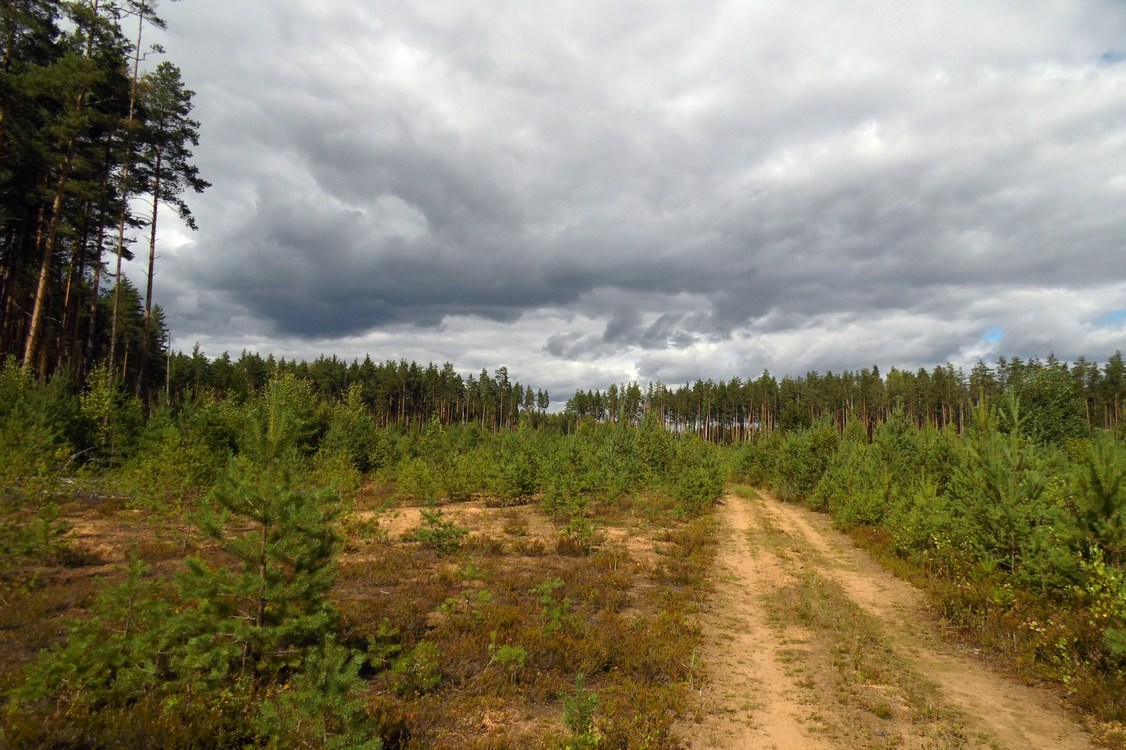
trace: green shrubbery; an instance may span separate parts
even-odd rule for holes
[[[410,444],[400,460],[385,465],[380,474],[394,482],[399,498],[419,504],[458,502],[478,495],[501,505],[518,505],[537,499],[551,515],[573,520],[587,515],[591,501],[606,507],[632,502],[630,498],[646,498],[645,507],[683,519],[705,512],[720,496],[729,470],[720,450],[692,435],[677,438],[652,418],[641,426],[585,424],[575,433],[563,435],[534,430],[525,425],[514,431],[497,434],[485,432],[476,427],[445,426],[433,421],[410,438]]]
[[[44,387],[39,386],[31,375],[21,369],[14,359],[8,359],[0,369],[0,484],[4,485],[30,477],[42,477],[66,465],[70,460],[81,429],[78,417],[78,405],[70,394],[70,385],[65,375],[57,375]]]
[[[305,463],[315,419],[307,386],[289,375],[272,380],[262,394],[247,406],[238,439],[238,454],[229,459],[215,486],[193,513],[197,527],[213,542],[206,556],[189,558],[186,571],[174,581],[158,579],[135,560],[124,583],[106,590],[97,600],[92,618],[74,622],[67,642],[41,655],[7,709],[6,738],[18,745],[73,734],[98,747],[120,742],[121,722],[139,721],[170,747],[250,743],[281,747],[358,747],[363,711],[355,699],[361,657],[334,642],[335,611],[327,596],[335,581],[335,558],[339,541],[333,524],[342,507],[334,494],[307,490],[295,480]],[[156,732],[168,716],[205,710],[195,697],[206,695],[208,719],[168,736]],[[99,716],[107,714],[131,717],[103,725]]]

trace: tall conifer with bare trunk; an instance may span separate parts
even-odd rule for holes
[[[200,177],[198,168],[191,163],[192,154],[191,147],[199,144],[198,122],[190,117],[194,92],[184,87],[179,69],[167,60],[140,80],[138,92],[138,104],[144,124],[140,134],[141,142],[135,165],[136,180],[140,188],[148,192],[150,199],[147,282],[144,305],[145,325],[145,341],[150,341],[159,207],[163,204],[171,207],[193,231],[197,228],[193,215],[182,196],[187,189],[199,193],[211,185]],[[146,349],[143,354],[142,370],[147,369],[149,353]]]
[[[115,276],[116,281],[112,313],[109,358],[110,372],[114,369],[118,336],[122,263],[124,255],[125,233],[128,217],[128,197],[131,193],[131,173],[133,162],[134,138],[137,90],[140,76],[141,48],[144,29],[146,22],[158,28],[164,28],[165,24],[155,13],[156,0],[128,0],[124,12],[128,15],[135,15],[137,20],[137,29],[132,66],[131,87],[125,133],[125,151],[121,180],[123,197],[122,210],[119,220]]]

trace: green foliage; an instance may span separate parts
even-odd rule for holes
[[[740,450],[735,463],[734,473],[737,479],[755,486],[771,486],[785,439],[785,435],[779,431],[758,432],[752,441],[745,444]]]
[[[269,700],[262,704],[256,723],[261,745],[270,748],[323,748],[327,750],[379,750],[384,746],[379,738],[370,736],[371,730],[366,721],[365,709],[360,697],[365,685],[359,674],[363,661],[363,656],[335,642],[331,636],[327,636],[319,647],[307,650],[300,668],[290,682],[285,685]]]
[[[163,583],[151,579],[145,566],[135,558],[130,563],[128,576],[124,583],[101,592],[94,605],[92,618],[73,622],[66,643],[43,654],[31,670],[23,688],[17,695],[17,705],[57,697],[80,712],[91,711],[103,704],[123,705],[165,688],[163,677],[169,668],[167,658],[168,642],[162,625],[172,614],[171,594]]]
[[[1126,443],[1104,433],[1088,443],[1079,460],[1075,462],[1071,477],[1071,487],[1076,499],[1076,509],[1081,529],[1091,543],[1098,544],[1109,563],[1117,565],[1126,562]]]
[[[599,696],[586,688],[584,676],[580,674],[576,676],[574,691],[563,698],[564,708],[563,721],[570,733],[565,746],[566,750],[590,750],[599,746],[602,737],[595,727],[594,717],[599,704]]]
[[[329,490],[343,498],[352,497],[362,485],[363,478],[350,459],[345,454],[318,451],[311,460],[305,481],[312,486],[322,487]]]
[[[561,532],[557,548],[558,552],[584,555],[590,555],[605,542],[606,536],[596,523],[585,515],[585,502],[577,500],[568,507],[567,511],[570,517]]]
[[[918,482],[901,507],[887,514],[885,523],[891,531],[895,551],[903,557],[916,557],[928,570],[949,574],[964,570],[972,559],[967,540],[956,533],[955,517],[951,501],[930,481]]]
[[[658,418],[656,412],[650,412],[645,415],[638,430],[635,449],[650,483],[656,483],[675,469],[675,463],[677,455],[677,441],[675,437]]]
[[[154,510],[167,511],[182,509],[188,499],[203,493],[204,488],[214,483],[227,462],[229,454],[227,450],[214,448],[205,440],[194,439],[188,419],[183,414],[178,421],[167,408],[159,408],[152,413],[137,439],[137,449],[108,480],[115,493],[132,497],[134,504]]]
[[[1013,394],[1020,402],[1023,418],[1019,427],[1021,433],[1034,442],[1061,445],[1068,439],[1083,437],[1090,432],[1086,421],[1084,400],[1078,384],[1065,368],[1046,367],[1021,380]]]
[[[425,427],[418,434],[411,447],[411,455],[433,466],[439,465],[443,462],[451,447],[449,439],[445,429],[436,415],[432,415]]]
[[[696,437],[691,437],[678,444],[675,467],[667,474],[676,504],[674,508],[675,514],[681,517],[693,517],[708,510],[722,495],[727,469],[714,448]]]
[[[497,494],[505,503],[516,504],[526,502],[538,491],[541,459],[538,448],[538,435],[526,426],[522,426],[518,432],[503,436],[497,458],[497,463],[500,468],[500,480]]]
[[[362,398],[362,387],[357,383],[349,387],[342,399],[331,405],[329,412],[328,427],[319,448],[322,453],[332,456],[339,456],[347,460],[356,471],[367,472],[377,467],[376,463],[381,459],[377,431],[374,419]]]
[[[18,489],[8,490],[0,499],[0,591],[9,586],[19,587],[34,586],[39,574],[39,565],[66,563],[73,555],[67,536],[72,526],[62,518],[58,501],[58,483],[46,478],[35,482],[24,481]]]
[[[233,457],[195,514],[196,523],[222,553],[209,559],[189,558],[187,571],[172,585],[151,579],[142,565],[134,561],[127,581],[99,596],[94,618],[74,623],[67,643],[41,657],[20,700],[39,711],[55,706],[79,707],[74,722],[104,707],[126,713],[142,704],[160,716],[177,711],[195,711],[192,695],[225,696],[218,725],[244,725],[238,732],[251,733],[250,720],[278,746],[354,747],[362,712],[355,700],[361,657],[333,644],[329,631],[337,615],[327,596],[335,581],[335,555],[339,542],[334,526],[341,505],[334,494],[296,486],[291,465],[300,465],[308,433],[307,389],[283,378],[269,383],[262,397],[251,405],[240,439],[241,454]],[[275,699],[252,701],[261,689]]]
[[[58,562],[70,551],[65,538],[69,525],[60,519],[59,505],[69,488],[58,475],[74,465],[76,458],[71,437],[78,430],[78,403],[69,393],[69,385],[64,375],[56,375],[47,385],[41,385],[9,358],[0,369],[0,583],[29,582],[35,576],[28,568],[46,562]]]
[[[88,460],[108,466],[116,465],[129,455],[133,449],[144,421],[142,405],[137,398],[127,393],[119,377],[110,371],[107,363],[101,363],[92,370],[87,379],[87,387],[80,400],[80,412],[86,426],[90,450]]]
[[[439,553],[446,555],[456,553],[461,547],[468,534],[468,529],[457,524],[453,520],[444,519],[442,510],[435,508],[421,510],[421,523],[411,534],[411,539],[433,549]]]
[[[1016,433],[1007,435],[991,432],[962,442],[960,460],[951,478],[948,493],[961,529],[975,549],[979,560],[987,566],[999,566],[1013,574],[1023,564],[1030,551],[1028,545],[1036,528],[1057,520],[1057,509],[1048,503],[1045,494],[1052,469],[1049,456],[1028,444]]]
[[[423,459],[413,458],[407,460],[398,473],[396,488],[399,496],[417,503],[435,504],[439,496],[439,479],[433,467]]]
[[[263,393],[245,406],[246,416],[245,426],[239,437],[239,449],[263,464],[284,459],[292,463],[313,453],[324,432],[324,421],[318,411],[318,401],[309,382],[291,373],[282,372],[271,377],[264,388]]]
[[[367,637],[368,646],[366,655],[368,663],[377,670],[388,669],[403,650],[400,630],[392,626],[389,619],[384,617],[375,632]]]
[[[783,403],[781,407],[778,419],[778,427],[787,431],[804,431],[813,425],[813,411],[809,405],[799,400],[790,400]]]
[[[1126,616],[1126,572],[1107,564],[1100,549],[1094,548],[1089,561],[1081,560],[1079,564],[1083,573],[1084,583],[1076,591],[1088,604],[1088,624],[1102,635],[1107,659],[1116,669],[1126,667]]]
[[[445,467],[440,478],[440,484],[441,492],[449,502],[462,502],[471,499],[474,492],[478,491],[487,484],[482,471],[482,459],[478,452],[470,453],[459,453],[448,456]]]
[[[582,438],[577,437],[567,440],[561,440],[552,445],[550,453],[545,457],[542,469],[543,477],[543,490],[542,503],[544,510],[554,516],[564,511],[573,515],[572,509],[580,505],[585,509],[585,495],[593,491],[593,480],[590,454],[583,450]]]
[[[69,392],[69,382],[63,374],[54,376],[46,387],[40,386],[29,372],[22,369],[13,358],[8,358],[0,369],[0,485],[31,477],[42,477],[67,466],[73,447],[73,434],[77,425],[77,404]]]
[[[561,631],[578,627],[578,622],[574,616],[572,600],[568,597],[556,599],[555,592],[564,587],[562,579],[552,578],[546,580],[531,590],[532,594],[537,597],[540,604],[543,621],[543,629],[545,633],[557,633]]]
[[[681,518],[694,516],[706,510],[721,495],[728,468],[717,447],[691,435],[679,438],[665,430],[652,416],[639,428],[623,425],[584,425],[578,433],[548,441],[542,438],[540,480],[543,507],[554,516],[561,514],[568,516],[572,528],[582,531],[582,518],[594,502],[604,506],[624,505],[643,497],[649,512],[662,512]]]
[[[804,499],[810,495],[827,468],[840,440],[835,426],[823,420],[811,429],[785,434],[773,463],[769,483],[781,499],[790,501]]]
[[[218,470],[200,477],[201,483],[213,482],[218,473],[226,464],[228,458],[237,451],[246,420],[243,403],[230,398],[221,399],[208,396],[189,399],[179,407],[178,423],[184,435],[185,444],[205,455],[209,456],[218,463]]]
[[[844,526],[873,525],[881,521],[888,510],[891,482],[891,473],[882,460],[879,446],[857,441],[849,440],[841,443],[840,448],[833,456],[809,498],[809,503],[814,508],[833,512],[838,523]]]
[[[525,666],[528,654],[524,647],[507,644],[497,644],[497,631],[493,630],[490,635],[490,642],[488,647],[489,661],[486,669],[494,664],[506,672],[511,683],[515,684],[519,673]]]
[[[391,670],[395,678],[395,689],[397,693],[405,695],[419,695],[431,692],[441,683],[442,679],[438,646],[431,641],[423,640],[394,660]]]
[[[384,428],[374,432],[371,439],[371,451],[369,455],[369,463],[372,471],[379,471],[394,465],[402,458],[403,448],[399,434],[391,428]]]
[[[197,558],[190,558],[180,588],[199,605],[185,615],[181,624],[194,648],[185,657],[184,670],[210,683],[247,664],[259,675],[272,676],[300,661],[300,648],[319,641],[335,617],[327,596],[335,577],[334,557],[339,541],[333,526],[341,508],[335,495],[295,488],[285,462],[279,459],[262,465],[237,456],[197,514],[197,522],[234,563],[217,567]]]

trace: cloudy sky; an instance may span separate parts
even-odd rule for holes
[[[667,382],[879,366],[965,365],[1001,354],[1106,357],[1126,345],[1126,4],[1120,0],[862,0],[595,1],[185,0],[160,6],[170,27],[160,40],[194,91],[202,138],[195,160],[213,188],[190,200],[201,230],[162,226],[155,294],[167,311],[175,348],[313,357],[321,353],[454,363],[464,373],[506,364],[514,379],[549,389],[558,402],[576,389],[630,380]]]

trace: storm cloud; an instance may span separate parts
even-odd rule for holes
[[[212,190],[191,200],[201,231],[163,230],[156,288],[179,347],[198,341],[211,354],[247,348],[304,357],[325,353],[452,362],[468,371],[506,364],[514,376],[558,393],[629,379],[685,380],[869,366],[964,365],[999,354],[1105,357],[1126,344],[1126,79],[1126,5],[1110,0],[937,2],[715,2],[431,3],[190,0],[161,8],[170,26],[162,41],[194,91],[202,140],[195,157]]]

